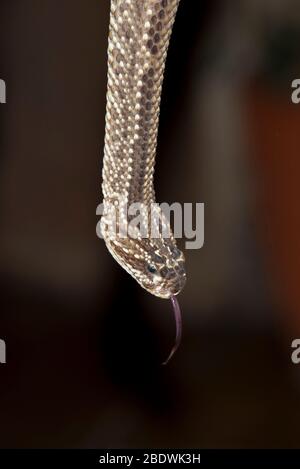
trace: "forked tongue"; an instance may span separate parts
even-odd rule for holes
[[[171,296],[171,300],[173,308],[176,327],[176,336],[174,345],[168,357],[162,364],[165,365],[168,363],[177,350],[180,344],[182,335],[182,323],[181,312],[179,304],[177,299],[176,296]]]

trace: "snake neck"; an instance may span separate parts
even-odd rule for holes
[[[108,52],[108,82],[105,139],[102,189],[105,200],[121,197],[125,197],[127,203],[141,202],[148,205],[155,200],[153,182],[162,84],[168,46],[179,0],[146,0],[142,2],[135,0],[112,0],[110,22]]]

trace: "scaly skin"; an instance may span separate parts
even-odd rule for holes
[[[111,230],[113,222],[113,206],[117,209],[118,218],[116,227],[120,228],[121,222],[131,221],[123,207],[127,204],[142,203],[148,211],[155,200],[153,184],[161,94],[167,51],[175,17],[180,0],[111,0],[111,8],[108,53],[108,82],[103,177],[104,214],[101,221],[102,233],[108,249],[121,266],[135,278],[144,289],[161,298],[169,298],[179,293],[185,284],[186,277],[183,253],[178,249],[167,220],[159,208],[155,206],[156,226],[161,225],[170,232],[170,238],[165,238],[162,231],[156,239],[150,234],[143,238],[138,227],[131,228],[127,237],[123,237]],[[150,218],[146,217],[146,225],[150,226]]]

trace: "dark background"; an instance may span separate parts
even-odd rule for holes
[[[300,108],[291,103],[291,81],[300,76],[300,16],[296,1],[243,1],[181,0],[170,48],[163,93],[155,184],[158,201],[205,202],[205,246],[199,251],[186,251],[188,283],[180,298],[184,319],[183,345],[167,367],[159,366],[170,350],[175,332],[170,303],[147,294],[116,264],[96,235],[96,207],[101,201],[101,172],[103,149],[106,81],[106,55],[109,13],[109,0],[0,0],[0,78],[7,82],[7,104],[0,106],[0,336],[7,344],[7,365],[0,365],[0,447],[10,447],[147,447],[191,448],[299,447],[300,389],[300,367],[291,363],[291,341],[300,336],[300,297],[298,283],[300,270],[299,215],[299,148]]]

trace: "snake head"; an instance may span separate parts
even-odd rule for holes
[[[186,276],[184,255],[178,248],[172,234],[165,238],[161,236],[153,238],[149,237],[142,237],[139,228],[135,227],[130,227],[126,236],[110,231],[107,217],[103,216],[101,220],[101,225],[102,235],[111,254],[116,260],[142,287],[155,296],[162,298],[170,298],[180,292],[184,286],[186,281]]]

